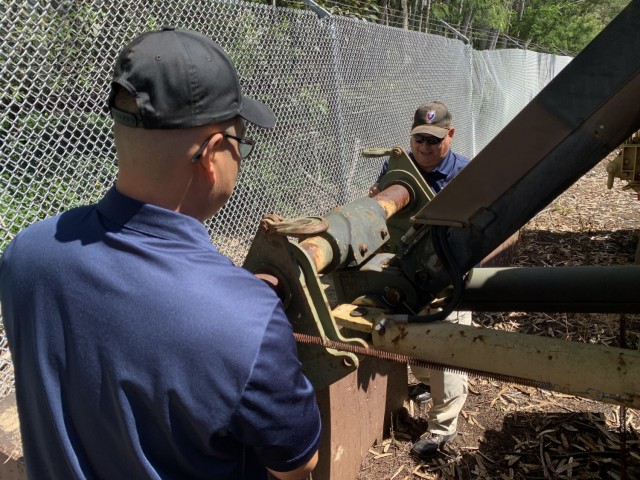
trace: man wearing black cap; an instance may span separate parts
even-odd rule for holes
[[[411,152],[410,157],[416,164],[423,178],[436,194],[449,183],[469,162],[467,158],[452,151],[451,144],[455,131],[452,125],[452,117],[446,105],[440,102],[430,102],[422,105],[415,111],[410,137]],[[412,373],[420,383],[411,393],[412,399],[420,404],[434,401],[429,411],[428,430],[412,447],[411,453],[422,459],[428,459],[438,453],[442,447],[456,437],[458,416],[466,400],[467,394],[467,375],[426,369],[419,367],[412,367]],[[446,321],[469,325],[471,321],[471,313],[459,311],[451,314]],[[378,183],[388,168],[388,159],[384,164],[378,179]],[[377,183],[371,187],[369,194],[373,196],[378,193]]]
[[[320,419],[312,386],[302,373],[291,328],[277,297],[269,287],[216,251],[202,222],[217,212],[230,197],[241,164],[256,144],[245,136],[244,120],[266,128],[274,127],[276,117],[267,106],[242,95],[233,63],[219,46],[199,33],[168,28],[136,37],[121,53],[116,64],[109,101],[118,156],[118,174],[115,186],[95,205],[74,209],[29,227],[15,237],[0,259],[0,302],[15,369],[16,391],[27,471],[30,478],[65,479],[261,479],[269,472],[278,479],[303,479],[315,467],[320,436]]]

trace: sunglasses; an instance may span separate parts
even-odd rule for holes
[[[440,138],[433,136],[424,136],[419,134],[415,134],[411,136],[415,142],[420,144],[425,143],[429,145],[437,145],[441,143],[444,139],[446,137]]]
[[[256,144],[256,141],[247,137],[237,136],[223,132],[222,133],[223,138],[230,138],[236,140],[238,143],[239,149],[239,153],[242,160],[247,159],[252,152]],[[195,153],[191,160],[192,164],[198,162],[204,150],[213,136],[217,133],[221,132],[215,132],[207,138]]]

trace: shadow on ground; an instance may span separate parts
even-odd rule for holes
[[[462,452],[460,472],[468,471],[472,478],[511,478],[534,479],[538,478],[627,479],[640,478],[640,437],[637,432],[628,431],[623,435],[608,428],[603,414],[586,412],[574,413],[552,413],[548,412],[532,413],[515,412],[505,416],[501,430],[490,429],[486,431],[477,451]]]

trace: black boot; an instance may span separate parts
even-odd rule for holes
[[[432,398],[430,392],[430,386],[423,383],[420,383],[413,387],[409,393],[409,398],[415,402],[415,403],[422,404],[428,403]]]
[[[455,431],[454,433],[446,435],[434,434],[424,438],[419,439],[412,447],[411,454],[420,459],[429,459],[436,455],[442,448],[447,443],[455,438],[457,434]]]

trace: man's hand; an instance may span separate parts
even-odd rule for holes
[[[266,283],[278,296],[283,302],[285,301],[286,291],[284,286],[277,276],[264,272],[256,272],[254,275],[258,278]]]

